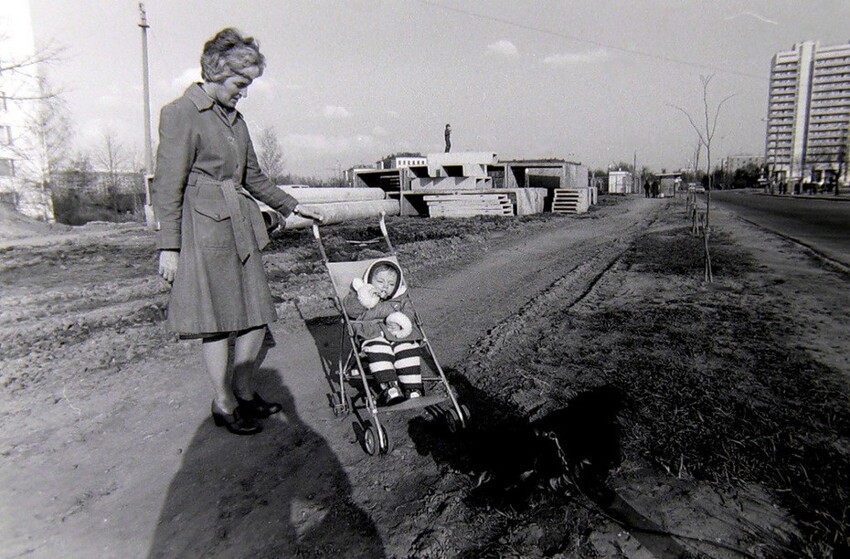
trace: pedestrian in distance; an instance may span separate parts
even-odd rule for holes
[[[158,151],[151,195],[158,223],[156,242],[159,253],[159,273],[171,286],[166,327],[183,338],[200,338],[203,360],[214,389],[211,411],[214,423],[235,434],[248,435],[262,431],[259,421],[281,410],[280,404],[265,401],[255,390],[254,377],[268,327],[277,317],[260,252],[269,240],[261,213],[252,196],[287,216],[291,213],[321,221],[321,213],[298,204],[297,200],[280,189],[261,171],[245,121],[236,106],[254,80],[263,75],[265,59],[256,40],[228,27],[206,41],[201,58],[202,83],[193,83],[182,96],[163,107],[160,118]]]
[[[444,133],[445,141],[445,153],[449,153],[451,149],[451,134],[452,130],[450,124],[446,124]]]
[[[650,183],[648,179],[646,179],[643,186],[645,194],[645,198],[649,198],[650,196],[650,191],[651,187]]]

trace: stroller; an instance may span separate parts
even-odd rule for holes
[[[330,372],[338,386],[332,400],[334,414],[338,417],[345,416],[352,412],[358,417],[364,451],[373,456],[391,452],[391,441],[381,420],[382,414],[425,409],[432,414],[444,419],[449,430],[453,432],[466,427],[469,417],[469,412],[466,406],[459,403],[434,353],[418,313],[414,308],[414,320],[422,335],[420,342],[422,349],[422,382],[425,389],[424,395],[389,406],[379,406],[374,378],[364,364],[365,355],[359,346],[354,327],[357,323],[366,323],[347,316],[344,308],[343,301],[350,288],[353,278],[360,278],[375,261],[389,260],[398,266],[397,256],[388,235],[383,212],[378,223],[389,255],[376,258],[338,262],[329,262],[318,224],[314,222],[311,228],[334,288],[334,302],[340,314],[341,330],[339,354],[336,375]],[[361,245],[380,243],[381,238],[368,241],[347,241]],[[353,396],[348,393],[349,384],[358,391]],[[364,410],[368,413],[366,417],[360,414]]]

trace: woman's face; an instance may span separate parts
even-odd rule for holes
[[[372,279],[372,284],[376,288],[378,296],[382,299],[386,299],[392,294],[395,289],[398,279],[396,272],[392,270],[385,269],[377,272]]]
[[[235,109],[238,102],[241,98],[247,97],[247,89],[251,84],[260,74],[259,68],[255,66],[251,66],[241,70],[240,73],[232,75],[220,82],[213,83],[212,91],[209,91],[214,99],[221,105],[230,109]]]

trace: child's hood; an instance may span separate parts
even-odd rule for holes
[[[364,274],[363,279],[364,283],[372,283],[371,281],[375,268],[380,265],[386,265],[392,267],[396,272],[399,278],[395,288],[388,298],[394,298],[404,294],[407,290],[406,284],[402,270],[397,263],[389,259],[380,259],[373,262],[367,269]]]

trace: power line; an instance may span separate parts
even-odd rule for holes
[[[589,39],[573,36],[568,34],[519,23],[506,19],[447,6],[427,0],[417,0],[422,4],[440,9],[465,15],[471,17],[499,23],[527,30],[559,37],[569,40],[593,45],[620,52],[687,66],[711,70],[715,72],[734,75],[768,81],[767,76],[754,74],[723,68],[716,66],[638,50],[621,47]]]

